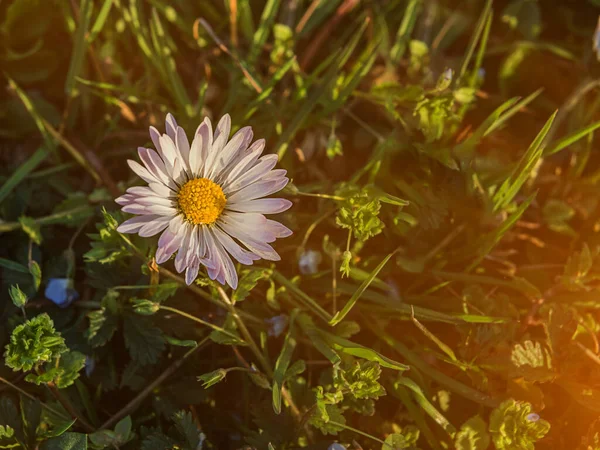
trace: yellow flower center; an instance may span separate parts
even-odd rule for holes
[[[215,222],[223,211],[227,200],[220,186],[208,179],[204,178],[197,178],[189,181],[182,186],[178,194],[178,204],[186,219],[193,224],[197,225],[204,224],[211,224]]]

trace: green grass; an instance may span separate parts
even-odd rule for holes
[[[599,125],[598,64],[592,42],[600,6],[596,0],[555,4],[526,0],[379,0],[208,0],[200,2],[150,0],[0,1],[0,204],[0,344],[4,356],[0,371],[0,448],[83,449],[335,449],[334,441],[348,449],[597,449],[600,441],[599,398],[600,169],[595,137]],[[119,234],[115,227],[128,217],[113,200],[138,182],[126,164],[140,146],[152,146],[147,126],[163,129],[169,111],[190,136],[207,115],[214,121],[229,112],[233,132],[250,125],[292,180],[280,195],[293,201],[294,207],[276,217],[295,233],[273,244],[282,260],[236,267],[241,281],[235,291],[209,280],[203,267],[196,282],[188,287],[169,261],[158,267],[153,259],[158,239]],[[50,301],[47,288],[64,278],[63,292],[77,299],[62,309]]]

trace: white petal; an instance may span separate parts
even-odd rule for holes
[[[145,181],[149,183],[154,182],[159,182],[159,180],[155,177],[144,167],[135,161],[131,160],[127,160],[129,167],[141,178]]]
[[[177,215],[177,210],[173,207],[156,204],[154,204],[146,206],[146,210],[151,214],[156,214],[164,216],[170,216],[171,218]]]
[[[115,199],[116,203],[123,206],[128,205],[134,203],[137,197],[131,194],[125,194]]]
[[[229,193],[234,192],[263,178],[277,163],[278,159],[277,155],[265,155],[249,170],[242,174],[235,180],[224,185],[224,191],[226,195]]]
[[[284,177],[273,181],[271,180],[263,180],[252,184],[245,187],[231,195],[228,200],[232,203],[239,203],[267,196],[279,191],[285,187],[289,180]]]
[[[185,169],[191,177],[191,173],[189,170],[189,161],[190,145],[187,137],[182,127],[178,127],[176,135],[176,141],[175,139],[177,149],[183,161],[182,162]]]
[[[247,145],[251,141],[253,133],[252,132],[252,128],[248,126],[240,129],[224,147],[220,154],[218,154],[215,162],[214,169],[215,179],[220,180],[220,176],[222,176],[230,163],[238,153],[243,152],[247,149]]]
[[[227,251],[229,253],[238,261],[243,264],[248,265],[252,265],[254,261],[261,258],[257,256],[252,253],[245,250],[236,243],[230,236],[223,232],[220,228],[216,227],[212,227],[211,230],[214,234],[216,238]]]
[[[126,212],[132,214],[144,215],[155,214],[148,211],[147,206],[136,204],[130,204],[123,207],[121,211]]]
[[[175,161],[177,157],[177,151],[174,143],[168,135],[164,134],[160,138],[160,144],[161,146],[163,159],[168,173],[171,175],[172,168]]]
[[[225,207],[229,210],[240,212],[268,214],[276,214],[287,210],[292,206],[292,202],[286,199],[278,198],[265,198],[261,199],[258,199],[237,203],[228,202]]]
[[[165,127],[166,133],[172,140],[174,143],[176,139],[176,133],[178,125],[174,117],[171,113],[168,113],[166,117],[165,123]]]
[[[153,192],[155,194],[159,196],[173,198],[177,197],[175,191],[161,183],[151,183],[150,182],[149,187]]]
[[[284,238],[289,236],[293,234],[293,232],[288,228],[282,224],[278,222],[273,220],[267,219],[267,226],[269,230],[275,234],[277,238]]]
[[[138,232],[140,228],[149,223],[159,218],[159,216],[153,215],[146,215],[144,216],[137,216],[127,220],[118,226],[117,231],[121,233],[134,233]]]
[[[175,235],[167,228],[162,234],[159,240],[159,245],[156,252],[155,256],[157,264],[161,264],[167,261],[177,249],[177,247],[181,238],[177,235]]]
[[[188,258],[188,252],[190,249],[189,242],[190,244],[191,235],[193,231],[193,227],[189,222],[184,222],[183,226],[179,233],[183,236],[183,237],[179,251],[177,253],[175,260],[175,267],[178,273],[181,273],[186,266],[185,262]]]
[[[140,158],[150,173],[152,173],[156,179],[160,181],[167,186],[171,187],[175,187],[170,177],[163,161],[158,154],[153,150],[141,147],[138,147],[138,154]]]
[[[155,235],[164,230],[168,226],[170,219],[162,217],[146,224],[139,230],[139,235],[143,237],[150,237]]]
[[[199,269],[199,263],[198,258],[194,258],[193,262],[187,267],[185,275],[186,284],[188,285],[192,284],[192,283],[197,277]]]
[[[211,179],[214,173],[214,168],[217,157],[220,154],[228,140],[231,128],[231,117],[226,113],[221,119],[218,124],[215,131],[213,143],[209,148],[209,152],[207,156],[206,163],[204,169],[204,177]]]
[[[233,161],[230,165],[230,169],[226,171],[226,175],[224,178],[224,184],[230,183],[231,181],[236,179],[240,174],[244,173],[253,166],[260,155],[263,151],[265,146],[265,139],[259,139],[250,146],[247,151],[238,155],[239,159]]]
[[[136,199],[136,203],[142,205],[146,206],[159,205],[167,207],[175,208],[176,204],[173,199],[160,197],[153,195],[147,196],[141,196]]]
[[[151,126],[150,125],[149,130],[151,139],[155,147],[159,154],[163,154],[162,153],[160,145],[160,133],[155,127]]]
[[[212,257],[212,261],[216,263],[218,269],[208,270],[209,278],[212,275],[223,285],[225,280],[233,289],[237,288],[238,280],[237,274],[235,268],[231,259],[221,244],[216,239],[213,235],[212,230],[209,229],[207,233],[205,233],[209,249],[211,249]]]
[[[222,220],[219,224],[226,233],[240,241],[243,244],[252,252],[264,259],[275,261],[281,260],[279,256],[271,246],[265,242],[261,242],[252,235],[248,234],[244,229],[237,224],[226,223]]]

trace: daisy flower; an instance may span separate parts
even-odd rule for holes
[[[178,126],[173,116],[168,114],[166,120],[166,134],[160,134],[156,128],[150,126],[150,135],[156,150],[140,147],[137,152],[143,165],[128,159],[129,167],[149,185],[127,188],[127,193],[117,199],[123,211],[137,215],[122,223],[117,230],[122,233],[136,233],[145,238],[161,233],[156,254],[157,264],[165,263],[175,252],[174,266],[179,273],[185,271],[185,279],[188,286],[196,279],[201,265],[206,267],[209,278],[236,289],[238,278],[232,257],[242,264],[249,265],[260,258],[276,261],[281,258],[269,243],[292,234],[288,228],[278,222],[266,218],[263,214],[275,214],[287,210],[292,204],[289,200],[278,198],[263,198],[279,191],[287,185],[286,170],[274,169],[279,158],[274,153],[260,157],[265,147],[265,139],[260,139],[251,144],[253,133],[251,127],[243,127],[229,139],[231,124],[230,115],[223,116],[214,131],[209,119],[205,118],[195,132],[191,146],[183,129]]]

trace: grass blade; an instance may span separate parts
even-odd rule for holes
[[[548,120],[542,129],[538,134],[510,176],[505,181],[495,194],[493,198],[493,211],[496,212],[506,207],[514,198],[533,171],[541,157],[544,149],[545,138],[549,131],[556,116],[557,110]]]
[[[294,332],[294,321],[297,310],[295,310],[291,316],[289,329],[284,341],[282,349],[275,365],[273,378],[272,395],[273,409],[276,414],[280,414],[281,412],[282,391],[285,374],[289,366],[293,352],[297,344],[296,340],[293,336]]]
[[[396,252],[392,252],[383,259],[378,265],[363,282],[342,309],[342,310],[336,313],[329,323],[332,326],[339,324],[351,310],[360,298],[364,292],[378,275],[385,265],[394,254]]]
[[[248,58],[248,64],[253,65],[263,48],[275,20],[278,9],[280,4],[280,0],[268,0],[263,10],[258,28],[254,35]]]
[[[68,96],[72,96],[75,83],[75,77],[79,75],[84,63],[87,46],[89,42],[86,38],[92,13],[93,6],[93,2],[89,0],[81,0],[79,22],[74,38],[74,43],[73,52],[70,63],[65,83],[65,92]]]
[[[439,412],[432,403],[428,400],[423,391],[414,381],[406,377],[400,377],[396,380],[395,385],[404,386],[413,392],[415,400],[428,415],[450,435],[453,435],[456,431],[455,427],[446,419],[444,415]]]
[[[557,153],[571,145],[597,129],[600,128],[600,120],[587,126],[577,130],[560,139],[556,142],[550,146],[546,148],[544,152],[544,156],[548,156]]]
[[[397,32],[394,44],[390,52],[390,57],[392,64],[396,65],[404,55],[413,30],[420,12],[422,1],[420,0],[411,0],[406,7],[402,20]]]
[[[38,148],[36,152],[29,157],[8,179],[0,188],[0,203],[9,195],[12,190],[16,186],[30,173],[43,161],[48,157],[49,151],[45,148]]]
[[[88,44],[91,44],[103,28],[105,24],[111,10],[113,4],[113,0],[104,0],[99,12],[93,25],[87,37]]]
[[[319,330],[320,333],[333,347],[347,354],[370,361],[379,363],[381,366],[400,371],[408,370],[409,366],[398,362],[382,355],[374,350],[327,332]]]
[[[472,34],[471,39],[463,60],[456,83],[459,84],[466,72],[480,38],[484,30],[484,28],[488,20],[488,16],[491,12],[492,0],[487,0],[479,19],[474,33]]]

